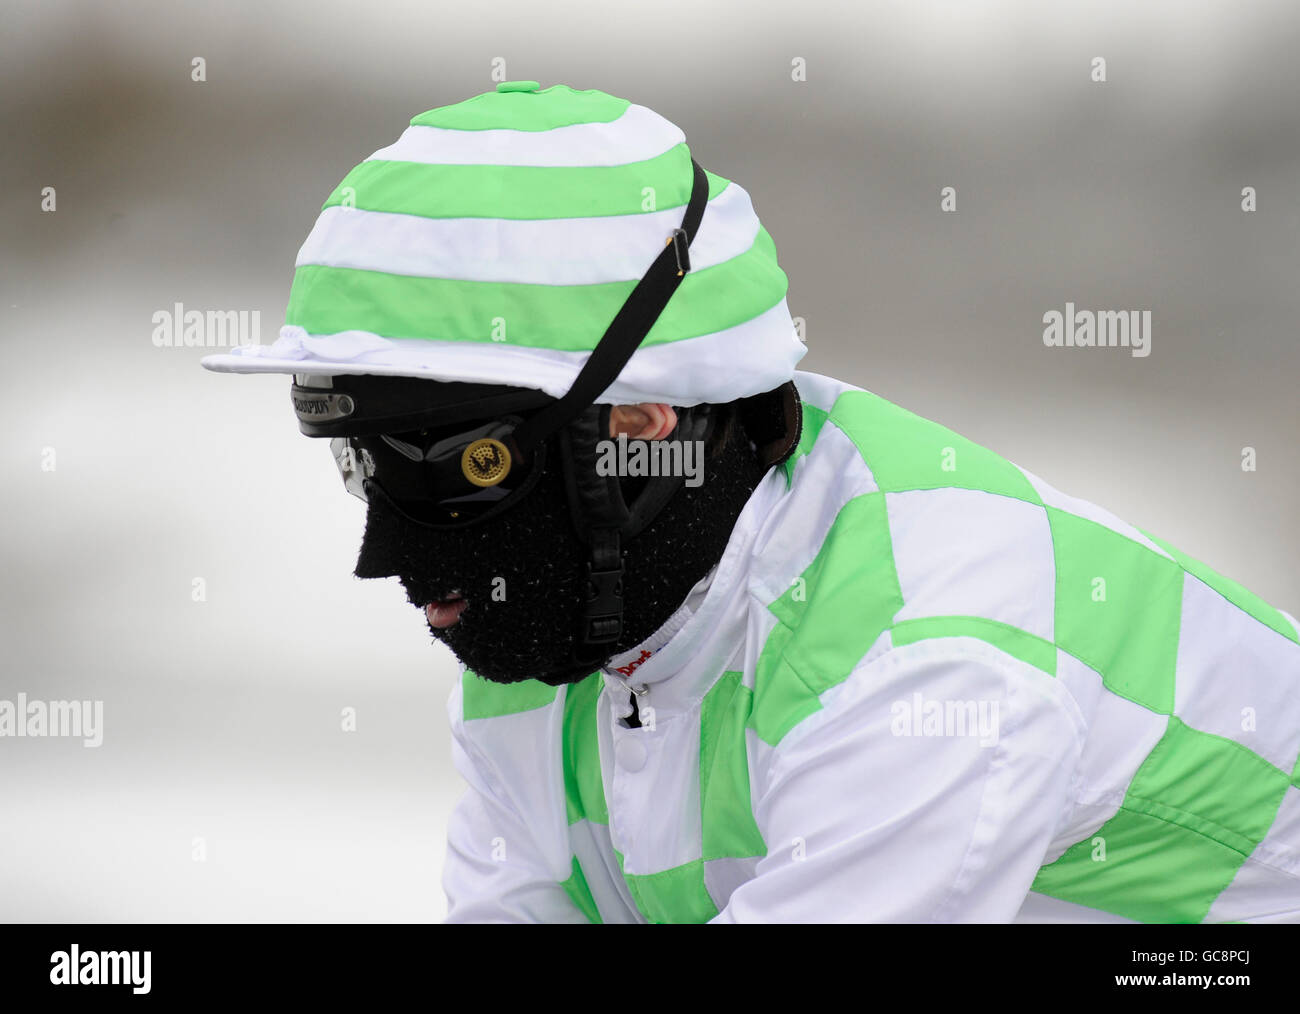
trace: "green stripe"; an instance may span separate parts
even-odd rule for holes
[[[659,873],[644,875],[624,874],[624,879],[641,913],[652,923],[704,923],[716,916],[718,910],[705,886],[703,860],[697,860]]]
[[[600,673],[594,673],[585,679],[566,688],[563,722],[563,767],[566,795],[566,812],[569,825],[584,819],[607,825],[609,821],[604,791],[598,739],[596,705],[603,683]]]
[[[802,423],[799,441],[793,453],[782,465],[788,488],[792,485],[795,468],[799,459],[811,452],[813,446],[821,430],[829,415],[827,411],[805,401],[801,401]]]
[[[1104,686],[1120,696],[1164,715],[1172,712],[1175,699],[1175,678],[1182,612],[1183,572],[1175,562],[1103,525],[1049,506],[1047,514],[1055,550],[1056,574],[1054,614],[1055,644],[1101,674]]]
[[[558,689],[535,680],[527,680],[507,685],[490,681],[479,676],[471,670],[465,669],[461,675],[462,698],[462,715],[464,720],[490,718],[523,712],[546,706],[554,700]]]
[[[1168,543],[1148,532],[1142,531],[1146,536],[1172,556],[1182,568],[1217,592],[1234,605],[1293,642],[1300,642],[1300,635],[1280,612],[1241,585],[1225,577],[1201,562],[1187,555]]]
[[[386,160],[369,160],[353,168],[323,204],[322,209],[347,204],[366,211],[404,214],[434,219],[472,217],[518,220],[538,220],[635,215],[681,207],[687,203],[693,181],[689,148],[682,143],[655,158],[615,167],[548,167],[484,165],[438,165]],[[728,186],[728,180],[706,171],[711,201]],[[643,191],[653,187],[652,197]]]
[[[821,705],[817,694],[812,691],[784,655],[794,638],[794,630],[779,622],[764,643],[756,667],[756,692],[749,725],[764,742],[774,746],[796,725],[820,709]]]
[[[592,351],[639,280],[572,286],[450,280],[398,275],[357,269],[304,265],[296,270],[286,312],[286,324],[302,326],[310,334],[326,335],[356,329],[391,338],[437,339],[491,343],[495,318],[505,319],[505,344],[570,351]],[[749,251],[720,264],[688,273],[642,343],[642,347],[664,344],[727,329],[750,320],[777,305],[785,295],[788,279],[778,266],[771,237],[762,227]]]
[[[561,884],[575,904],[592,923],[601,924],[602,920],[586,879],[576,856],[572,859],[572,875]]]
[[[741,683],[741,672],[728,671],[716,682],[702,702],[700,733],[700,792],[702,823],[702,852],[704,861],[727,857],[742,858],[765,855],[768,850],[752,813],[751,790],[745,736],[745,728],[752,710],[752,691]]]
[[[820,708],[820,694],[845,680],[903,605],[893,557],[884,494],[876,492],[850,500],[835,519],[814,561],[780,598],[768,605],[779,621],[764,644],[757,661],[753,709],[749,724],[764,741],[775,747],[790,729]]]
[[[949,637],[972,637],[985,641],[1012,656],[1054,676],[1056,672],[1057,650],[1053,643],[1016,627],[986,618],[971,616],[944,616],[904,620],[891,627],[892,642],[896,647],[925,639]]]
[[[575,90],[566,85],[557,84],[534,92],[487,92],[458,103],[429,110],[411,119],[412,126],[427,126],[463,130],[508,129],[527,131],[541,131],[589,122],[610,122],[622,116],[631,103],[598,90]]]
[[[1169,718],[1166,732],[1136,772],[1117,814],[1094,834],[1039,871],[1031,890],[1145,922],[1197,922],[1204,919],[1215,899],[1230,884],[1241,865],[1267,833],[1279,810],[1288,782],[1287,775],[1245,747],[1223,737],[1191,729],[1174,716]]]
[[[936,423],[913,414],[867,391],[841,393],[831,411],[830,420],[856,443],[879,488],[885,492],[946,488],[962,488],[986,491],[1038,504],[1042,502],[1024,474],[1012,462]]]

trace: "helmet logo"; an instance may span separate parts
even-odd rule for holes
[[[510,454],[504,443],[491,437],[482,437],[471,442],[462,453],[461,462],[462,472],[467,480],[476,486],[487,487],[496,485],[504,479],[510,470],[511,460]]]
[[[296,386],[291,389],[291,396],[295,411],[299,419],[306,422],[327,422],[346,418],[352,414],[355,408],[354,400],[348,394],[327,393],[308,391]]]

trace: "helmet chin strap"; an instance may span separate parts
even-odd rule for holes
[[[623,630],[622,541],[642,530],[682,484],[683,476],[653,476],[631,508],[625,505],[617,476],[596,474],[597,442],[609,439],[609,406],[592,404],[614,382],[653,325],[690,268],[689,247],[698,230],[707,203],[708,183],[704,170],[692,158],[693,188],[679,228],[673,230],[665,245],[609,325],[569,390],[559,399],[527,418],[512,434],[512,453],[527,455],[551,435],[559,433],[574,527],[591,552],[586,567],[586,595],[575,659],[578,664],[600,664],[610,655]],[[708,424],[708,411],[703,407],[683,413],[690,425],[679,422],[677,439],[703,439],[682,431],[703,433]]]
[[[692,159],[693,178],[692,189],[680,227],[673,230],[665,245],[617,313],[567,392],[553,403],[538,411],[517,428],[513,436],[517,449],[525,453],[585,411],[617,378],[663,310],[690,268],[689,247],[698,230],[708,199],[708,182],[704,170]]]
[[[645,485],[630,505],[625,500],[618,475],[601,475],[596,466],[601,442],[609,440],[610,405],[596,405],[592,406],[560,432],[559,442],[572,521],[579,538],[587,544],[590,553],[585,575],[585,602],[573,660],[578,664],[599,665],[612,654],[623,631],[623,539],[637,536],[660,512],[685,481],[684,473],[648,476]],[[684,449],[692,442],[701,449],[713,431],[713,418],[708,405],[679,409],[677,427],[669,437]]]

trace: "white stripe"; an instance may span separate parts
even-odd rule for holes
[[[768,609],[750,610],[745,645],[745,655],[741,668],[742,676],[741,685],[752,691],[756,688],[757,668],[757,661],[764,646],[779,622],[775,614]],[[766,592],[757,589],[754,594],[771,601]],[[765,559],[755,551],[752,559],[759,560]],[[775,476],[778,470],[772,470],[771,475]]]
[[[1054,862],[1075,844],[1089,839],[1117,813],[1137,771],[1167,730],[1169,718],[1121,697],[1105,688],[1100,674],[1066,652],[1058,649],[1056,680],[1073,698],[1088,728],[1084,748],[1076,769],[1072,805],[1067,816],[1058,824],[1053,838],[1042,859],[1044,865]]]
[[[976,489],[944,488],[885,493],[894,564],[904,605],[894,616],[894,621],[951,616],[981,617],[1014,627],[1052,643],[1054,636],[1056,569],[1052,535],[1045,509],[1037,504]]]
[[[329,336],[313,336],[287,325],[274,345],[238,347],[229,353],[203,357],[202,366],[215,372],[246,373],[364,374],[425,377],[447,381],[502,384],[539,389],[556,398],[566,393],[590,354],[500,344],[411,339],[385,339],[356,330]],[[785,299],[767,311],[737,326],[707,335],[639,349],[612,385],[595,400],[607,404],[665,403],[678,406],[725,402],[774,389],[791,378],[795,365],[808,350],[795,334]]]
[[[662,250],[673,229],[680,225],[684,212],[681,206],[645,214],[534,220],[487,218],[432,218],[335,206],[324,209],[300,250],[295,265],[319,265],[443,279],[566,286],[639,280]],[[742,255],[752,247],[761,227],[747,192],[733,182],[708,203],[689,251],[692,270],[702,270]]]
[[[702,814],[700,804],[700,734],[698,705],[681,720],[658,720],[653,727],[623,728],[611,719],[608,703],[613,696],[606,690],[602,695],[597,735],[608,804],[610,842],[623,856],[623,871],[629,875],[653,875],[702,859]],[[624,766],[625,749],[639,750],[640,766]],[[660,818],[646,822],[642,815],[655,811]],[[654,690],[649,697],[653,707]]]
[[[1192,574],[1184,572],[1176,670],[1174,715],[1192,729],[1216,735],[1240,744],[1289,774],[1300,751],[1300,647],[1234,604]]]
[[[466,130],[410,125],[396,142],[373,153],[368,160],[393,160],[432,164],[484,164],[522,166],[597,167],[622,165],[657,157],[686,140],[681,129],[654,111],[632,103],[619,118],[608,122],[582,123],[540,131],[506,129]]]

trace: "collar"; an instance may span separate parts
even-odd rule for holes
[[[640,685],[639,681],[633,678],[637,671],[658,651],[672,640],[687,624],[706,599],[708,591],[718,570],[716,564],[690,591],[682,606],[675,611],[663,625],[641,643],[611,658],[603,668],[604,674],[627,678],[634,685]]]
[[[760,482],[739,515],[719,563],[691,590],[682,606],[647,640],[611,659],[601,672],[606,685],[616,696],[616,712],[632,710],[625,691],[630,687],[649,687],[654,708],[661,719],[691,708],[707,692],[743,642],[748,620],[748,582],[753,545],[761,527],[772,518],[777,503],[787,492],[782,469],[772,467]]]

